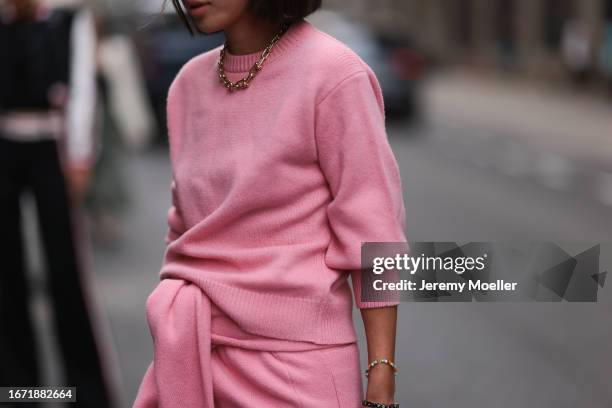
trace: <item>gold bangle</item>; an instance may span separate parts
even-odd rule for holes
[[[389,359],[383,358],[385,359],[376,359],[372,361],[369,363],[367,368],[365,371],[365,376],[368,377],[370,369],[376,365],[379,364],[386,364],[390,366],[393,370],[395,376],[396,375],[398,370],[395,363]]]

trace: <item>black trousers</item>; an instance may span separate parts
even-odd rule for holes
[[[0,361],[0,386],[41,386],[39,360],[42,356],[37,355],[33,324],[29,309],[29,301],[31,290],[28,285],[21,227],[20,197],[26,189],[31,191],[35,200],[47,269],[48,290],[53,307],[54,324],[66,375],[67,386],[76,386],[77,403],[69,406],[82,407],[110,407],[110,397],[102,373],[101,355],[95,340],[81,277],[81,272],[74,241],[69,199],[56,141],[15,142],[0,137]],[[24,403],[14,405],[24,407]]]

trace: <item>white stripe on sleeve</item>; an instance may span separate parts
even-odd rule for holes
[[[96,36],[93,12],[86,8],[77,11],[72,27],[70,40],[71,54],[71,67],[69,91],[70,95],[67,108],[67,142],[68,156],[71,162],[80,162],[89,160],[93,154],[94,142],[94,132],[96,96]]]

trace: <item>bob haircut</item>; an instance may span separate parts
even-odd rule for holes
[[[322,5],[322,0],[250,0],[248,10],[255,16],[276,24],[291,23],[300,20],[319,9]],[[193,37],[194,31],[190,17],[183,7],[183,0],[172,0],[172,3],[178,15]],[[164,0],[164,7],[166,2],[168,0]]]

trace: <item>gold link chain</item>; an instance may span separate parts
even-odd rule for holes
[[[227,46],[228,45],[226,40],[223,47],[221,50],[218,65],[218,73],[220,81],[230,92],[237,90],[246,89],[255,76],[262,70],[264,62],[268,57],[272,49],[289,27],[289,24],[284,23],[279,31],[272,39],[263,51],[259,58],[250,69],[247,76],[235,82],[230,81],[227,77],[225,72],[224,63]]]

